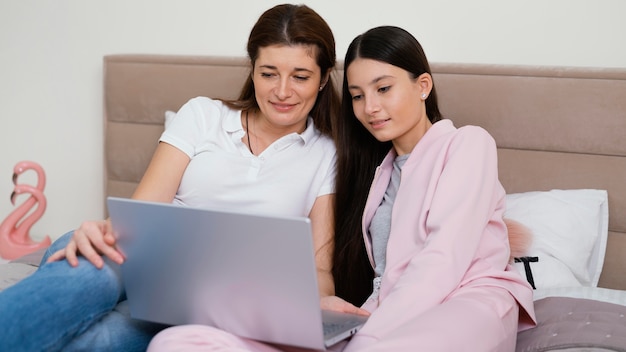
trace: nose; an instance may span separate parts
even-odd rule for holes
[[[288,77],[284,77],[286,78],[282,78],[278,81],[277,86],[275,89],[275,93],[278,99],[283,100],[284,100],[290,97],[292,93],[291,83]]]
[[[378,100],[375,95],[366,98],[364,98],[365,102],[365,112],[369,115],[373,115],[377,112],[380,111],[380,106]]]

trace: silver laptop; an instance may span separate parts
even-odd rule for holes
[[[213,326],[243,337],[272,343],[318,349],[324,349],[354,334],[364,324],[366,317],[321,310],[316,275],[310,220],[304,217],[276,217],[185,207],[175,205],[109,197],[107,201],[109,214],[118,237],[118,245],[127,257],[122,269],[131,316],[138,319],[173,325],[190,324],[201,324]]]

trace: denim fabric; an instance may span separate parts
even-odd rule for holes
[[[18,283],[0,292],[0,350],[8,351],[145,351],[150,339],[164,326],[131,319],[126,302],[119,265],[105,259],[105,266],[101,269],[96,268],[84,258],[79,257],[79,266],[73,269],[65,260],[49,263],[45,263],[47,257],[59,249],[65,247],[74,232],[69,232],[61,237],[50,246],[43,259],[40,268],[31,275]]]

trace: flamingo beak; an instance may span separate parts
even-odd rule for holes
[[[16,185],[17,185],[18,174],[17,173],[13,173],[12,178],[13,184]]]
[[[13,206],[14,204],[15,206],[15,198],[17,195],[18,194],[14,191],[11,193],[10,200]]]

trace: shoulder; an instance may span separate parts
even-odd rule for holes
[[[235,111],[228,107],[220,100],[214,99],[207,97],[202,96],[198,96],[189,100],[183,107],[188,107],[194,110],[206,111],[207,110],[218,110]]]
[[[330,136],[323,134],[314,124],[313,120],[309,117],[307,128],[301,135],[306,144],[310,145],[313,148],[320,149],[329,152],[335,153],[336,148],[335,144],[333,140]]]
[[[491,134],[483,128],[479,126],[469,125],[458,128],[458,134],[460,138],[473,139],[471,140],[483,141],[487,143],[491,143],[495,144],[495,141]]]
[[[177,113],[176,121],[177,120],[197,121],[197,123],[203,123],[209,120],[211,121],[215,121],[215,119],[226,120],[230,120],[238,118],[239,114],[239,111],[229,107],[220,100],[212,99],[204,96],[200,96],[191,99],[184,104]]]
[[[456,155],[462,158],[470,157],[475,158],[477,157],[490,159],[497,157],[497,146],[495,141],[491,134],[483,128],[479,126],[468,125],[458,128],[449,141],[448,152]]]
[[[478,151],[484,155],[489,154],[495,155],[497,152],[497,147],[496,142],[492,136],[484,128],[477,126],[466,126],[462,128],[460,132],[466,145],[471,144],[467,146],[469,149]]]
[[[321,162],[334,164],[336,157],[336,147],[334,141],[330,137],[325,135],[318,132],[314,138],[309,139],[305,141],[304,147],[307,151],[307,156],[305,159],[309,162],[314,163],[313,160],[317,160]]]
[[[496,143],[492,136],[483,127],[472,125],[467,125],[456,128],[451,120],[445,119],[435,123],[428,131],[418,146],[422,145],[420,150],[427,154],[432,153],[439,155],[469,155],[479,153],[487,153],[492,154],[491,151],[496,151]]]
[[[433,124],[418,144],[418,145],[429,146],[438,146],[455,144],[480,143],[495,144],[493,137],[482,127],[471,125],[467,125],[460,127],[456,127],[450,119],[443,119]]]
[[[442,131],[441,135],[446,136],[450,144],[460,144],[483,145],[490,145],[495,146],[495,141],[489,132],[482,127],[474,125],[467,125],[456,128],[450,120],[441,120],[433,125],[433,127],[438,128]]]
[[[333,152],[336,150],[336,146],[332,138],[329,136],[319,133],[318,143],[323,149],[328,150],[332,150]]]

